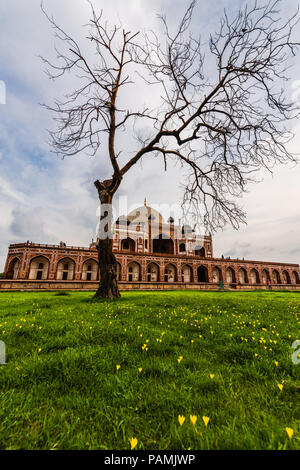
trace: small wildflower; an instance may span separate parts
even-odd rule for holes
[[[139,441],[135,438],[131,438],[130,440],[131,450],[133,450],[136,446],[138,442]]]
[[[182,426],[185,420],[185,416],[180,415],[179,414],[178,419],[180,426]]]
[[[206,428],[210,419],[209,417],[205,416],[203,416],[203,420],[205,424]]]
[[[283,389],[283,385],[281,384],[277,384],[278,387],[281,391]]]
[[[294,431],[294,430],[288,427],[286,427],[286,431],[290,439],[292,439]]]
[[[197,420],[197,416],[193,415],[190,415],[190,419],[192,424],[195,425]]]

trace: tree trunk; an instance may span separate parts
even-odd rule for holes
[[[112,240],[108,239],[103,240],[99,240],[97,245],[99,265],[100,276],[100,280],[98,289],[94,297],[100,298],[104,298],[112,300],[120,297],[118,286],[117,277],[117,262],[115,256],[112,251]]]
[[[98,258],[99,264],[100,280],[98,289],[95,295],[96,298],[101,298],[113,300],[120,297],[117,279],[117,263],[116,258],[112,250],[113,242],[113,227],[112,204],[113,196],[121,181],[113,179],[100,182],[97,180],[95,183],[98,193],[101,205],[100,222],[98,233],[97,242]]]

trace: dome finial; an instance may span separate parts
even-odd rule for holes
[[[144,202],[144,206],[147,206],[147,203],[146,198],[145,196]]]

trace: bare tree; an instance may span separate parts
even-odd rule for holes
[[[288,150],[288,144],[293,136],[288,126],[289,121],[299,115],[299,104],[290,102],[282,88],[288,79],[287,71],[300,44],[291,37],[299,20],[298,11],[286,21],[282,20],[279,9],[280,0],[269,1],[262,5],[256,2],[241,9],[235,18],[230,19],[225,12],[218,31],[210,37],[208,48],[209,55],[204,55],[205,49],[199,38],[193,35],[191,26],[196,0],[192,0],[176,32],[172,35],[165,17],[160,15],[164,33],[164,42],[152,31],[142,33],[126,31],[120,26],[109,27],[90,2],[91,12],[88,39],[96,53],[97,65],[90,63],[78,44],[54,20],[45,13],[63,47],[62,51],[57,51],[57,62],[53,63],[43,57],[50,78],[56,79],[70,71],[81,76],[81,86],[47,108],[55,113],[56,129],[50,133],[54,152],[63,156],[71,156],[84,151],[96,156],[100,145],[107,138],[108,157],[111,165],[112,177],[104,181],[95,180],[101,206],[102,236],[98,238],[99,265],[101,278],[97,296],[113,299],[119,296],[116,274],[116,260],[112,251],[111,218],[109,206],[126,173],[143,158],[161,154],[166,166],[168,159],[175,159],[190,171],[185,186],[183,203],[201,215],[201,221],[213,231],[229,222],[237,229],[246,216],[236,203],[236,197],[241,195],[255,172],[263,168],[270,170],[274,164],[296,161],[296,157]],[[151,109],[144,107],[133,109],[130,102],[124,110],[119,104],[120,95],[124,99],[127,89],[139,76],[162,99],[159,107]],[[142,121],[148,124],[148,136],[135,135],[137,147],[122,166],[118,150],[118,132],[126,130],[133,134],[134,122]]]

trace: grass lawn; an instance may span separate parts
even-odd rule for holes
[[[291,343],[300,337],[300,293],[284,292],[183,292],[126,292],[118,302],[92,302],[92,293],[0,293],[0,339],[6,343],[7,364],[0,366],[0,449],[130,449],[130,437],[138,440],[136,449],[300,449],[300,365],[293,364]],[[290,439],[286,428],[291,428],[294,432]],[[186,417],[180,426],[178,415]],[[190,415],[198,417],[192,425]],[[202,417],[210,418],[206,426]]]

